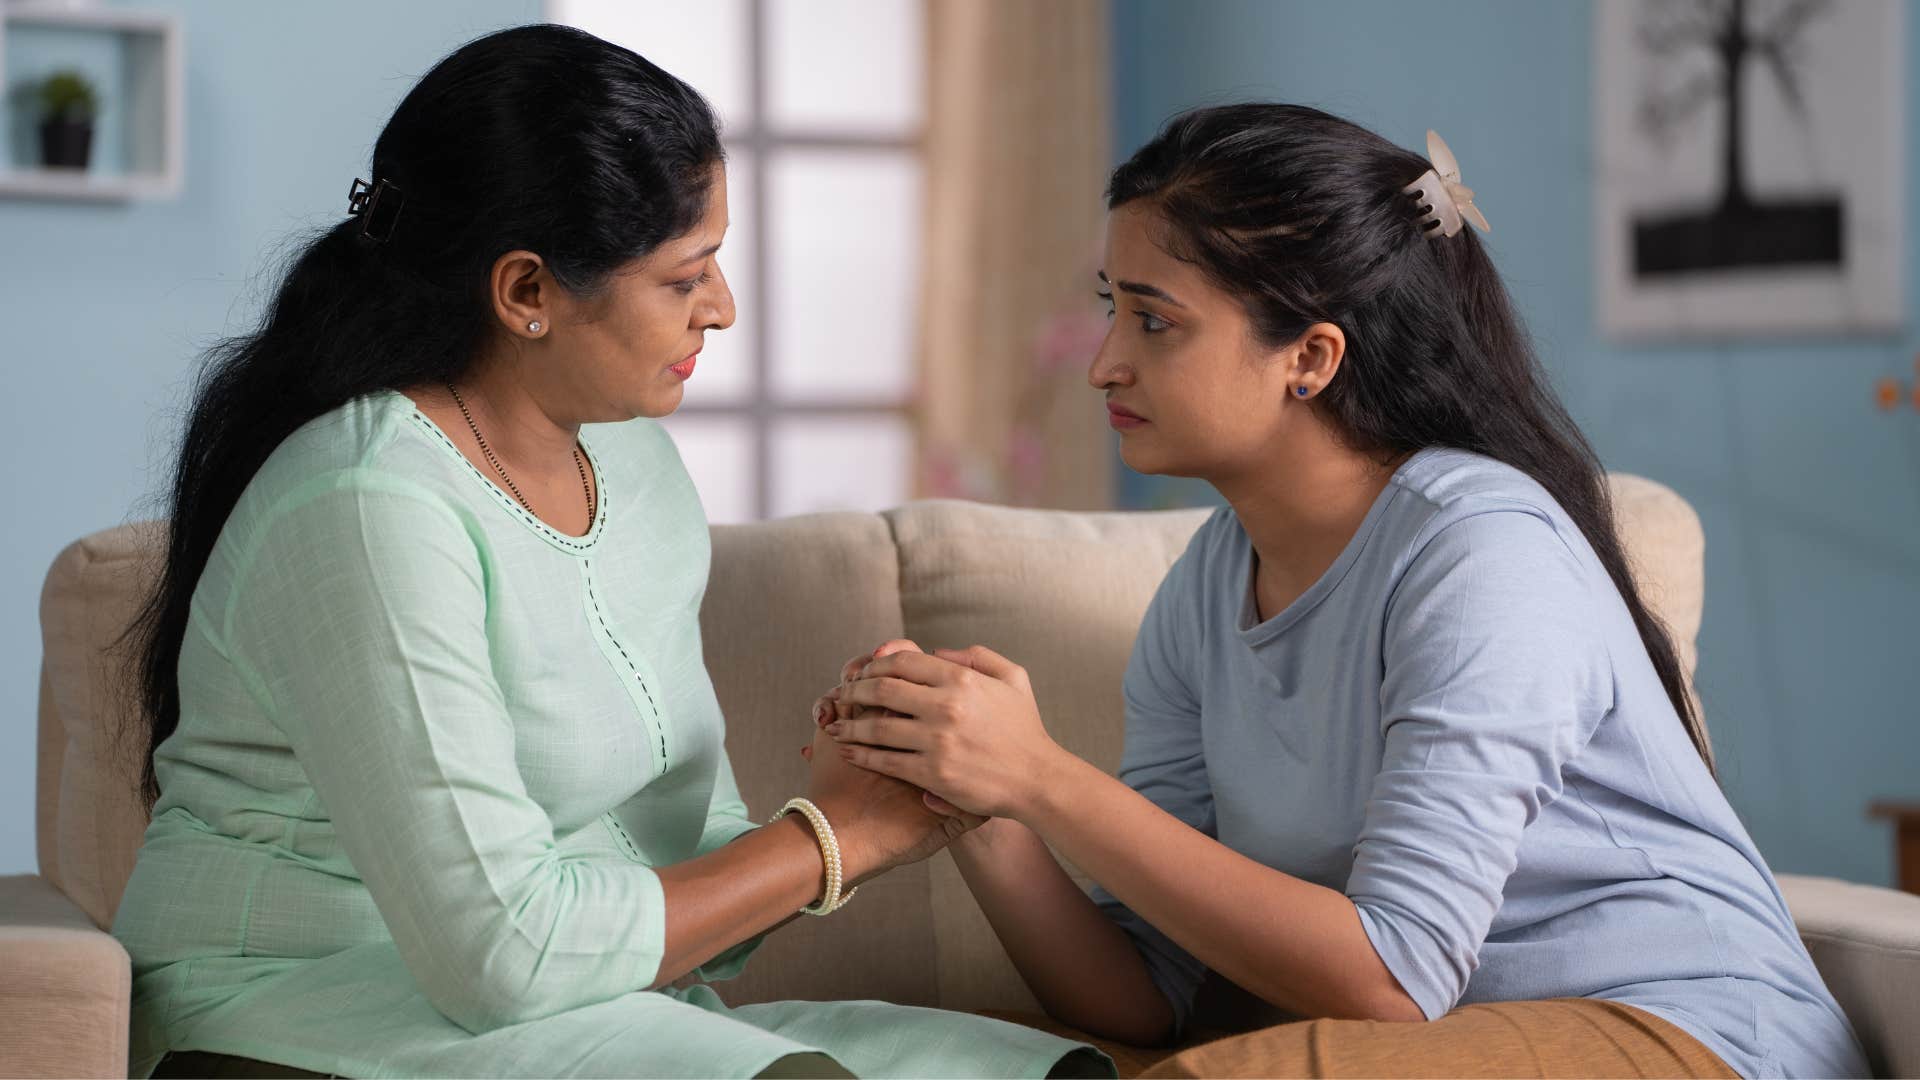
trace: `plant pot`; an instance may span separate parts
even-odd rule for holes
[[[89,161],[93,129],[91,120],[74,120],[62,118],[51,118],[42,122],[39,130],[43,165],[50,168],[86,169]]]

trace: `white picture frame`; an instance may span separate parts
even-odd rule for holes
[[[1597,0],[1594,6],[1595,243],[1598,323],[1603,334],[1616,340],[1899,333],[1905,324],[1905,2],[1894,0]],[[1750,45],[1732,65],[1708,41],[1737,16]],[[1735,81],[1739,101],[1729,110],[1724,92]]]

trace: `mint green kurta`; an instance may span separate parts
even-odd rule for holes
[[[404,394],[382,390],[321,416],[289,437],[257,472],[225,526],[195,592],[179,666],[181,724],[155,755],[162,793],[112,930],[134,959],[132,1075],[145,1078],[166,1049],[219,1051],[352,1076],[749,1076],[787,1054],[823,1050],[858,1074],[1040,1076],[1078,1044],[985,1018],[877,1003],[778,1003],[729,1009],[709,987],[646,992],[662,958],[665,911],[657,867],[712,850],[753,827],[735,787],[696,622],[710,564],[707,526],[696,494],[669,436],[652,420],[589,426],[580,433],[599,486],[599,514],[583,538],[554,532],[481,474]],[[712,980],[737,972],[757,942],[746,942],[701,969]]]

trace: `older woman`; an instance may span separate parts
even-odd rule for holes
[[[856,881],[934,852],[965,826],[927,810],[917,790],[816,753],[809,792],[765,827],[748,819],[734,785],[696,621],[708,571],[708,529],[689,477],[657,418],[677,407],[706,334],[733,322],[733,300],[715,257],[727,225],[726,183],[713,115],[692,89],[629,51],[562,27],[522,27],[472,42],[437,65],[402,101],[374,147],[371,183],[356,184],[348,215],[299,254],[258,332],[223,346],[195,401],[178,469],[166,570],[140,624],[154,814],[113,929],[135,961],[132,1064],[136,1075],[707,1076],[887,1074],[1029,1076],[1109,1065],[1075,1043],[995,1020],[873,1003],[785,1002],[729,1009],[708,986],[669,987],[688,972],[713,980],[738,970],[761,935],[801,910],[830,913]]]

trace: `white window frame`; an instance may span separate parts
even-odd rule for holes
[[[924,161],[924,130],[894,135],[820,129],[799,132],[776,132],[768,122],[768,6],[774,2],[799,3],[803,0],[745,0],[747,99],[745,115],[736,125],[723,128],[722,141],[728,153],[730,176],[745,156],[749,215],[747,303],[736,315],[736,327],[726,332],[747,334],[750,375],[743,393],[727,401],[685,400],[673,417],[744,420],[749,439],[750,521],[773,517],[774,435],[780,419],[891,417],[901,418],[917,446],[918,419],[910,398],[887,400],[841,394],[779,397],[773,375],[781,352],[768,317],[774,284],[770,271],[773,233],[779,224],[768,216],[774,156],[787,152],[839,153],[904,152]],[[546,0],[545,15],[562,22],[561,3]],[[908,386],[918,383],[917,372],[908,372]],[[922,2],[918,0],[875,0],[879,2]],[[909,487],[917,470],[908,469]],[[924,44],[916,43],[924,59]]]

